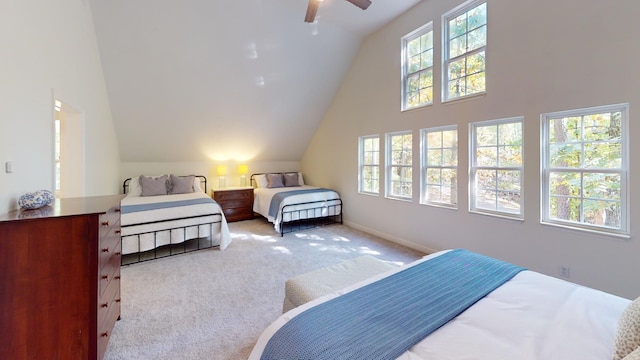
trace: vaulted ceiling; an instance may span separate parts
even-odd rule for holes
[[[373,0],[366,12],[343,0],[325,0],[320,5],[316,24],[303,22],[308,0],[91,0],[94,23],[122,161],[201,161],[205,160],[270,161],[295,161],[301,158],[309,141],[323,117],[365,37],[422,0]]]

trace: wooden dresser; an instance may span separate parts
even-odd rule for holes
[[[226,219],[229,222],[252,219],[254,218],[253,205],[253,188],[249,187],[244,188],[238,188],[216,189],[213,190],[213,199],[219,204],[222,209]]]
[[[103,359],[111,332],[120,314],[120,201],[122,195],[63,199],[56,199],[53,204],[36,210],[16,211],[0,216],[0,354],[6,359]]]

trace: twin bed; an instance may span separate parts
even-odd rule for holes
[[[260,173],[251,175],[251,184],[254,188],[254,203],[253,210],[264,217],[270,222],[274,224],[274,228],[281,236],[285,233],[310,227],[335,223],[342,223],[342,200],[335,190],[306,185],[301,173],[295,172],[286,172],[284,173]]]
[[[229,245],[231,239],[226,220],[219,205],[207,195],[206,180],[205,176],[185,176],[165,175],[157,177],[141,176],[125,180],[123,184],[123,190],[126,195],[121,202],[122,265],[124,265],[216,246],[223,250]]]
[[[455,360],[470,359],[540,360],[563,359],[598,360],[611,359],[638,360],[640,352],[640,300],[632,301],[551,277],[461,249],[434,253],[406,266],[394,269],[300,306],[283,314],[262,333],[249,359],[444,359]]]

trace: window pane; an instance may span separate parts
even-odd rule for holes
[[[478,147],[476,151],[476,162],[477,166],[490,166],[494,167],[498,166],[497,151],[497,147]]]
[[[480,126],[476,127],[476,142],[478,146],[494,146],[498,144],[498,132],[497,134],[498,126]]]
[[[567,168],[579,168],[582,163],[582,149],[580,144],[565,144],[559,145],[552,144],[550,147],[550,167]]]
[[[466,74],[472,74],[484,72],[485,68],[485,55],[484,51],[483,51],[467,57],[467,65],[466,70],[467,68]]]
[[[465,68],[466,70],[466,62],[464,58],[454,62],[450,62],[448,70],[449,74],[449,79],[452,80],[463,77],[466,75]]]
[[[432,89],[431,87],[429,88],[421,89],[419,93],[420,98],[420,102],[421,104],[428,103],[432,101]]]
[[[622,144],[618,143],[586,143],[584,146],[584,167],[589,168],[599,168],[620,169],[622,165]]]
[[[429,149],[433,149],[435,148],[440,149],[442,145],[442,139],[443,133],[439,131],[435,131],[433,132],[429,132],[427,135],[427,148]]]
[[[512,192],[498,191],[497,194],[497,206],[496,210],[499,211],[509,213],[514,213],[516,214],[520,212],[520,193],[516,192]]]
[[[445,166],[456,166],[457,164],[457,149],[447,149],[443,150],[443,160],[442,165]]]
[[[621,222],[620,218],[621,214],[620,202],[608,201],[603,201],[585,200],[584,205],[584,223],[615,228],[619,228]]]
[[[505,146],[498,148],[499,156],[499,166],[504,167],[514,167],[522,165],[522,146]]]
[[[550,194],[554,195],[571,196],[581,196],[581,173],[551,172],[549,177],[550,179]]]
[[[467,14],[465,13],[449,21],[449,38],[453,38],[459,36],[463,34],[467,31],[466,22],[466,20]]]
[[[452,148],[456,147],[457,149],[457,130],[452,130],[448,131],[444,131],[442,132],[443,140],[443,147],[448,148]]]
[[[409,73],[413,73],[420,70],[421,62],[421,55],[418,54],[409,58],[409,62],[408,71]]]
[[[450,40],[449,45],[449,52],[450,52],[449,56],[450,58],[454,58],[459,56],[467,52],[467,40],[466,36],[458,36],[460,37],[453,38]]]
[[[441,184],[441,170],[438,168],[430,168],[428,169],[427,170],[427,183],[430,184]]]
[[[419,54],[421,52],[420,43],[420,38],[417,38],[412,40],[407,43],[407,53],[409,57],[412,57]]]
[[[480,190],[497,189],[497,170],[478,170],[476,173],[476,178],[477,188]]]
[[[521,180],[520,175],[520,171],[506,171],[502,170],[498,172],[498,178],[497,189],[502,190],[516,192],[520,192],[520,186]]]
[[[422,88],[431,87],[433,84],[433,79],[432,72],[433,71],[429,70],[420,73],[420,87]]]
[[[579,199],[554,196],[552,196],[550,200],[550,218],[554,219],[571,221],[576,222],[580,222],[580,213],[581,203]]]
[[[433,50],[429,50],[421,54],[421,69],[425,69],[433,66]]]
[[[621,201],[621,195],[620,191],[621,183],[621,178],[619,174],[595,173],[586,173],[583,177],[584,197],[613,200]]]
[[[468,25],[469,31],[473,29],[486,24],[486,3],[483,3],[472,9],[468,13]]]
[[[497,206],[496,207],[497,192],[493,190],[478,190],[476,198],[476,207],[480,209],[492,210],[496,210]]]
[[[441,200],[441,187],[437,185],[429,185],[427,186],[426,199],[429,201],[436,202],[440,202]]]
[[[581,117],[572,117],[570,118],[558,119],[554,119],[550,121],[550,136],[549,138],[551,143],[557,143],[570,142],[581,141],[582,138],[581,133]]]
[[[457,187],[457,171],[454,169],[443,169],[441,173],[441,183],[448,186],[453,188]]]
[[[432,31],[429,31],[421,36],[420,38],[422,51],[425,51],[433,48],[433,35]]]
[[[430,166],[441,166],[442,164],[442,150],[438,149],[436,150],[428,150],[427,153],[427,165]]]
[[[468,44],[467,51],[472,51],[486,45],[486,25],[476,29],[468,33]]]

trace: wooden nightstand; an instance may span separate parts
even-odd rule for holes
[[[217,189],[213,189],[213,198],[221,207],[225,216],[227,221],[230,222],[253,219],[254,218],[253,205],[253,188],[249,187],[247,188],[239,188]]]

